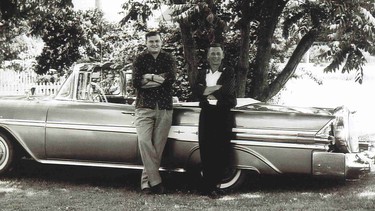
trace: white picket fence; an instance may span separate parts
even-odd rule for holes
[[[37,78],[37,74],[31,71],[23,72],[8,71],[0,70],[0,95],[25,95],[31,88],[35,88],[35,95],[55,95],[61,85],[61,82],[49,83],[51,82],[36,83]]]

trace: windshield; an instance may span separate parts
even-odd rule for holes
[[[67,100],[68,99],[72,99],[72,97],[74,89],[73,84],[74,86],[73,80],[74,82],[74,74],[71,74],[65,81],[61,87],[55,99],[63,99]]]

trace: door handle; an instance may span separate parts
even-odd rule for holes
[[[120,112],[123,114],[127,114],[133,116],[135,116],[135,112],[124,111]]]

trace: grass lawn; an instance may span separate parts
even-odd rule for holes
[[[116,210],[243,210],[375,210],[375,174],[366,175],[360,180],[343,182],[327,179],[319,179],[301,176],[267,176],[251,178],[248,183],[239,191],[225,195],[218,199],[213,199],[197,194],[195,184],[186,174],[176,173],[164,173],[163,176],[169,193],[165,195],[143,195],[139,190],[139,184],[140,172],[108,169],[49,166],[36,164],[28,160],[21,169],[11,176],[2,178],[0,182],[0,210]]]

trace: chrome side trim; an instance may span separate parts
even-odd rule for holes
[[[256,134],[237,134],[236,137],[237,139],[241,139],[260,140],[268,142],[282,141],[285,142],[294,142],[311,143],[315,143],[314,138],[306,138],[294,136],[280,135]]]
[[[192,126],[174,126],[172,125],[169,131],[168,138],[172,138],[173,139],[186,141],[193,142],[197,142],[198,140],[198,127]]]
[[[258,172],[256,173],[261,174],[261,172],[256,168],[252,166],[238,165],[237,168],[243,170],[248,170]]]
[[[236,139],[243,140],[261,141],[268,142],[295,142],[304,144],[325,143],[329,143],[328,136],[317,135],[317,131],[308,131],[286,130],[267,129],[249,128],[233,128],[232,131],[236,134]],[[194,126],[180,126],[172,126],[169,134],[169,138],[186,141],[198,141],[198,127]]]
[[[253,141],[235,140],[231,140],[231,143],[238,145],[245,146],[256,146],[269,147],[286,148],[305,149],[317,150],[321,150],[326,151],[328,146],[327,145],[315,144],[305,144],[297,143],[299,144],[289,143],[285,143],[271,142]]]
[[[39,162],[43,164],[47,164],[64,165],[79,166],[96,167],[115,168],[125,169],[129,169],[142,170],[144,167],[141,165],[128,165],[124,164],[108,163],[88,162],[71,161],[61,160],[36,160]],[[159,170],[162,171],[167,171],[182,172],[186,172],[186,170],[182,168],[178,168],[170,169],[162,167],[160,167]]]
[[[282,141],[283,142],[294,142],[309,143],[322,142],[324,143],[328,141],[327,139],[316,137],[316,131],[308,131],[286,130],[264,129],[244,128],[246,129],[240,128],[233,128],[232,132],[236,133],[236,138],[239,139],[243,139],[260,140],[268,142]]]
[[[293,136],[310,137],[314,137],[316,133],[316,131],[307,131],[289,130],[281,130],[269,129],[251,128],[233,128],[232,132],[240,133],[259,134],[278,135],[288,135]]]
[[[44,127],[45,125],[45,121],[28,120],[23,120],[7,119],[0,119],[0,124],[14,125],[23,126],[29,126],[40,127]]]
[[[0,124],[12,125],[23,126],[44,127],[51,128],[67,129],[84,130],[98,131],[113,132],[132,133],[136,133],[136,128],[132,125],[95,125],[79,124],[75,124],[67,122],[49,122],[29,120],[22,120],[4,119],[0,119]]]
[[[271,162],[265,157],[256,151],[252,149],[248,148],[241,147],[235,146],[234,148],[235,150],[239,150],[250,154],[254,156],[267,165],[271,168],[278,173],[282,174],[282,171],[280,170]],[[247,167],[250,168],[250,167],[251,166]]]
[[[126,125],[111,125],[113,126],[105,125],[89,125],[79,124],[63,123],[59,122],[59,123],[52,122],[48,122],[46,125],[47,128],[69,129],[77,130],[81,130],[100,131],[111,132],[130,133],[136,133],[136,129],[134,126]]]

